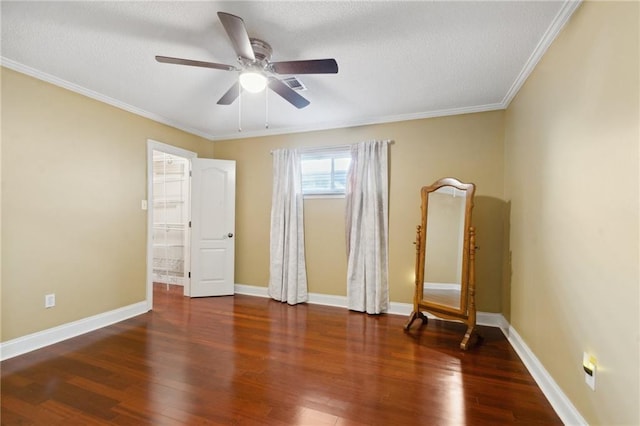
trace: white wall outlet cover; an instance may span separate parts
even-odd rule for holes
[[[45,295],[45,308],[50,308],[55,306],[55,294],[49,294]]]
[[[141,209],[143,210],[147,210],[148,206],[147,200],[141,200]]]
[[[585,376],[585,381],[588,386],[593,390],[595,390],[595,380],[597,368],[597,363],[596,358],[590,355],[585,352],[583,355],[583,368]]]

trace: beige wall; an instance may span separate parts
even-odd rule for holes
[[[478,229],[478,309],[503,313],[590,424],[638,424],[640,319],[639,128],[638,3],[587,2],[580,7],[505,113],[495,112],[213,143],[6,69],[1,72],[2,103],[1,157],[2,197],[1,341],[7,340],[138,302],[145,299],[145,269],[146,213],[140,209],[140,200],[146,198],[146,140],[150,138],[195,151],[201,156],[237,160],[236,282],[266,287],[269,268],[269,214],[271,199],[271,150],[276,148],[339,145],[374,139],[394,139],[390,149],[390,291],[392,301],[412,301],[415,227],[419,221],[419,188],[447,175],[477,183],[474,224]],[[310,292],[344,295],[346,269],[344,239],[344,199],[306,199],[305,223]],[[586,387],[580,365],[583,350],[597,356],[599,364],[596,393]],[[57,308],[43,308],[45,293],[57,294]]]
[[[478,243],[481,247],[477,257],[478,287],[478,306],[481,311],[501,312],[503,222],[503,111],[493,112],[286,135],[215,142],[214,147],[215,158],[237,160],[236,283],[267,286],[269,275],[269,233],[272,165],[270,151],[282,147],[303,147],[351,144],[370,139],[391,139],[395,141],[390,147],[390,219],[389,263],[390,297],[392,301],[410,303],[414,292],[415,230],[420,221],[420,188],[442,177],[451,176],[476,183],[477,187],[474,222],[478,229]],[[310,292],[335,295],[346,295],[346,263],[344,228],[345,199],[308,199],[304,202],[306,254]]]
[[[513,274],[511,288],[511,323],[590,425],[640,425],[639,402],[640,311],[639,300],[639,71],[639,8],[637,2],[586,2],[576,11],[569,24],[550,48],[507,111],[505,136],[506,194],[511,203],[511,244]],[[595,393],[585,385],[581,365],[583,350],[599,359]]]
[[[146,248],[146,212],[141,210],[140,201],[146,198],[146,142],[148,138],[185,148],[210,157],[212,153],[211,142],[18,73],[2,68],[2,269],[2,342],[145,300]],[[55,292],[57,307],[44,309],[44,295]]]

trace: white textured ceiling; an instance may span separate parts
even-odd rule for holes
[[[567,1],[372,2],[364,1],[226,2],[208,1],[190,2],[147,1],[143,2],[30,2],[1,1],[1,64],[137,113],[211,139],[220,139],[311,130],[505,108],[553,39],[578,5]],[[339,66],[339,74],[297,76],[309,90],[300,93],[312,103],[299,111],[271,91],[267,97],[269,129],[265,129],[265,94],[243,95],[241,105],[242,133],[238,133],[239,106],[237,101],[228,107],[215,104],[238,77],[235,72],[157,63],[153,56],[160,55],[238,65],[231,44],[215,12],[220,10],[243,17],[250,36],[266,40],[273,48],[273,61],[335,58]]]

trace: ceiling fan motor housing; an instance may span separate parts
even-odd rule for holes
[[[262,40],[254,38],[250,38],[250,43],[255,55],[256,61],[264,65],[265,65],[270,61],[272,53],[272,49],[270,45],[266,42]]]

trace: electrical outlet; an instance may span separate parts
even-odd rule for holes
[[[55,294],[49,294],[45,295],[45,308],[49,308],[54,307],[56,303],[55,298]]]
[[[141,209],[143,210],[147,210],[148,206],[147,200],[141,200]]]
[[[597,368],[597,363],[596,358],[592,356],[585,352],[583,355],[583,368],[585,375],[585,382],[591,389],[595,391],[595,380]]]

